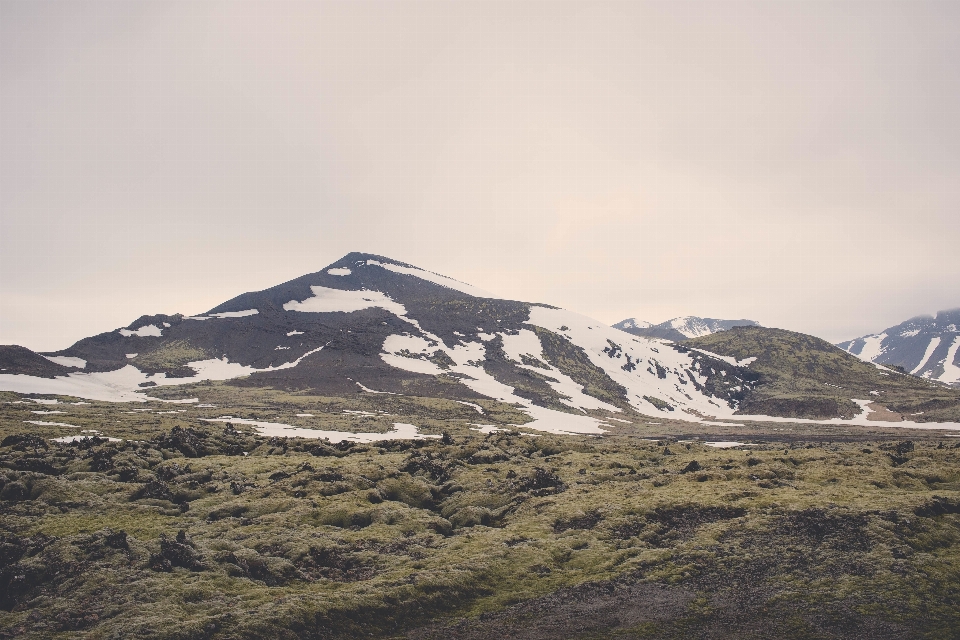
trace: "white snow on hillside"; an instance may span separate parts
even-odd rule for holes
[[[864,343],[859,351],[856,355],[863,360],[872,362],[883,353],[882,342],[887,336],[886,332],[878,335],[865,336],[863,339]]]
[[[939,380],[946,383],[953,383],[960,382],[960,367],[954,364],[956,360],[958,349],[960,349],[960,335],[954,339],[948,350],[945,360],[943,364],[944,372]]]
[[[291,300],[283,305],[284,310],[288,311],[329,313],[330,312],[351,312],[373,307],[379,307],[401,316],[406,316],[406,310],[403,305],[393,300],[385,294],[378,291],[366,290],[352,291],[335,289],[319,286],[312,286],[313,297],[301,301]]]
[[[361,443],[367,443],[390,440],[405,440],[440,439],[439,435],[420,434],[418,429],[415,425],[402,423],[393,423],[393,429],[385,433],[365,432],[346,432],[299,427],[285,424],[224,416],[219,418],[200,420],[208,422],[216,422],[237,423],[253,426],[259,434],[269,437],[294,437],[326,439],[335,444],[346,441]]]
[[[712,334],[714,332],[709,325],[700,318],[687,316],[689,317],[684,317],[676,318],[670,321],[670,326],[686,337],[691,338]]]
[[[125,337],[135,336],[142,337],[160,337],[162,334],[162,330],[158,327],[152,324],[135,329],[137,330],[119,329],[120,334]]]
[[[43,357],[50,361],[63,366],[80,368],[82,369],[86,367],[86,360],[78,357],[62,356],[48,356],[44,355]]]
[[[734,411],[723,400],[710,398],[696,391],[689,379],[690,374],[701,384],[707,381],[696,369],[691,355],[678,352],[662,341],[642,338],[624,338],[623,333],[585,316],[564,310],[532,306],[529,323],[557,333],[571,336],[573,343],[583,348],[593,364],[604,370],[611,379],[627,388],[629,403],[637,410],[647,415],[661,415],[682,420],[699,421],[698,413],[715,417],[731,417]],[[666,402],[674,407],[673,411],[659,409],[643,397],[649,396]],[[624,369],[628,357],[638,365],[631,371]],[[610,357],[612,343],[620,347],[619,356]],[[657,363],[666,371],[666,377],[661,379],[657,373]],[[559,329],[563,326],[568,327],[563,332]]]
[[[327,270],[327,274],[338,276],[346,276],[351,275],[352,271],[348,268],[332,268]]]
[[[414,276],[419,278],[475,297],[486,298],[494,298],[495,296],[489,292],[469,284],[461,282],[445,276],[413,267],[404,267],[394,264],[380,262],[376,260],[367,260],[366,264],[372,266],[378,266],[393,272]]]
[[[240,318],[256,315],[260,312],[256,309],[245,310],[232,312],[221,312],[203,315],[185,317],[186,320],[197,320],[199,321],[211,319]]]
[[[749,357],[742,360],[737,360],[736,358],[729,356],[723,356],[703,349],[693,348],[691,350],[711,357],[735,366],[744,367],[748,366],[753,362],[757,360],[757,357]]]
[[[197,376],[185,378],[168,378],[164,373],[149,375],[129,364],[115,371],[90,373],[73,373],[51,379],[19,374],[0,374],[0,390],[22,393],[35,393],[70,396],[94,400],[113,402],[138,402],[152,400],[144,395],[150,389],[138,386],[143,383],[151,382],[158,386],[168,386],[190,384],[205,380],[225,380],[260,372],[275,371],[295,367],[305,358],[323,349],[322,346],[308,352],[291,362],[262,369],[229,361],[225,358],[190,362],[186,365],[197,372]]]
[[[535,406],[530,402],[514,394],[514,388],[499,382],[485,371],[482,364],[486,355],[486,344],[481,341],[460,342],[451,349],[445,346],[437,337],[423,330],[426,337],[393,335],[388,337],[384,344],[383,360],[392,366],[417,373],[440,374],[446,371],[462,374],[470,377],[462,379],[462,383],[476,392],[503,402],[519,405],[535,420],[522,426],[556,434],[604,434],[603,421],[589,416],[564,413]],[[582,393],[583,388],[556,370],[550,370],[548,375],[561,381],[551,385],[563,394],[571,396],[570,407],[601,408],[619,412],[618,408],[608,405]],[[447,371],[429,361],[396,355],[404,349],[411,354],[431,354],[439,348],[443,349],[456,364]],[[529,336],[522,336],[518,342],[511,345],[511,350],[518,348],[532,350],[538,355],[543,351],[535,334],[531,333],[536,341],[536,347]],[[489,335],[488,341],[496,336]]]
[[[238,311],[232,312],[221,312],[217,313],[209,314],[210,317],[221,318],[237,318],[246,317],[258,314],[260,312],[256,309],[249,309],[247,310]]]
[[[937,336],[932,338],[926,349],[923,357],[918,365],[909,373],[915,375],[924,369],[928,361],[941,342],[941,336]]]

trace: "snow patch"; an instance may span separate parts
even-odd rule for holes
[[[338,276],[346,276],[351,275],[352,271],[348,268],[332,268],[327,270],[327,274]]]
[[[406,316],[406,310],[402,304],[396,302],[385,294],[378,291],[363,290],[353,291],[335,289],[319,286],[312,286],[313,297],[301,301],[291,300],[283,305],[284,310],[290,311],[324,313],[337,312],[352,312],[374,307],[379,307],[401,316]]]
[[[72,428],[81,428],[77,425],[70,424],[58,422],[38,421],[34,420],[26,420],[25,423],[31,424],[39,426],[56,426]]]
[[[483,342],[469,341],[445,350],[455,363],[448,371],[462,374],[470,377],[461,379],[461,383],[480,394],[506,403],[518,405],[535,421],[522,425],[528,428],[560,434],[598,434],[606,432],[600,426],[603,421],[584,415],[568,414],[535,406],[514,394],[514,388],[499,382],[485,371],[482,366],[486,356],[486,346]],[[424,331],[426,337],[393,335],[385,339],[384,348],[387,353],[381,354],[382,359],[392,366],[409,371],[436,375],[445,371],[425,360],[399,356],[392,352],[406,349],[412,353],[424,353],[438,348],[429,346],[431,342],[442,344],[438,337]],[[612,411],[620,410],[582,393],[582,388],[558,372],[550,370],[550,377],[567,379],[557,384],[576,388],[576,402],[588,407],[601,406]],[[529,346],[533,345],[528,338],[521,338]]]
[[[162,336],[162,330],[158,327],[156,325],[150,324],[135,330],[119,329],[120,334],[125,337],[137,336],[140,337],[158,337]]]
[[[695,348],[691,348],[691,350],[725,362],[733,366],[745,367],[757,360],[757,357],[749,357],[742,360],[737,360],[736,358],[728,356],[723,356],[703,349]]]
[[[370,393],[378,394],[399,395],[393,392],[383,391],[379,391],[371,389],[356,381],[353,382],[358,385],[362,391]]]
[[[466,401],[462,401],[456,400],[455,402],[472,407],[480,414],[484,414],[484,409],[480,405]]]
[[[884,351],[882,344],[883,340],[887,338],[887,334],[885,332],[878,335],[871,335],[863,338],[864,343],[857,355],[860,359],[871,362],[875,361]]]
[[[715,442],[703,442],[704,445],[716,448],[730,448],[744,446],[757,446],[754,444],[749,444],[741,442],[733,441],[717,441]]]
[[[296,335],[303,335],[304,333],[305,332],[294,330],[293,331],[287,332],[286,335],[288,337]]]
[[[246,310],[231,312],[224,312],[208,314],[208,317],[221,318],[238,318],[251,316],[259,313],[258,309],[250,309]]]
[[[85,373],[76,372],[50,379],[24,375],[0,374],[0,390],[13,391],[19,393],[38,393],[71,396],[101,401],[120,402],[159,400],[145,395],[150,389],[138,386],[146,382],[153,382],[157,386],[192,384],[204,380],[225,380],[255,373],[280,370],[295,367],[305,358],[323,349],[325,345],[307,352],[292,362],[262,369],[230,362],[227,358],[188,362],[187,366],[195,370],[198,375],[187,378],[167,378],[165,372],[149,376],[130,364],[120,369],[107,372]],[[194,403],[197,399],[166,401],[164,402],[181,403]],[[55,404],[57,401],[48,401],[43,404]]]
[[[218,418],[201,420],[209,422],[237,423],[253,426],[256,431],[262,435],[269,437],[296,437],[329,440],[332,444],[347,441],[361,443],[366,443],[389,440],[406,440],[439,439],[439,435],[420,434],[418,429],[415,425],[403,423],[394,423],[391,431],[384,433],[347,432],[302,428],[280,423],[236,418],[226,416]]]
[[[954,339],[949,349],[943,364],[944,372],[940,377],[939,380],[946,383],[953,383],[960,382],[960,368],[955,364],[958,350],[960,347],[960,335]]]
[[[918,365],[909,373],[915,375],[923,369],[934,352],[941,342],[941,336],[937,336],[932,338],[926,349],[923,357]]]
[[[93,437],[97,437],[112,442],[118,442],[122,441],[121,439],[99,435],[99,431],[92,431],[90,435],[77,435],[60,437],[51,439],[52,442],[68,443],[82,441]]]
[[[62,356],[48,356],[44,355],[43,357],[52,362],[67,367],[85,368],[87,363],[84,359],[78,357]]]
[[[492,425],[471,424],[470,430],[477,431],[484,434],[488,434],[498,432],[507,432],[510,430]]]

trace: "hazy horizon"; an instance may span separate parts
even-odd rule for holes
[[[683,315],[757,321],[839,342],[960,305],[960,38],[960,4],[947,2],[814,3],[810,2],[449,3],[417,2],[50,2],[0,0],[0,342],[53,352],[93,334],[124,326],[145,313],[199,313],[246,291],[259,290],[322,268],[352,250],[380,254],[475,285],[506,298],[553,304],[611,324],[630,316],[656,323]]]

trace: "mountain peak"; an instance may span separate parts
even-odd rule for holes
[[[648,323],[639,323],[633,318],[625,320],[612,326],[635,335],[678,341],[709,335],[721,331],[728,330],[736,326],[760,326],[756,321],[746,319],[732,320],[726,320],[693,316],[685,316],[675,318],[656,325]]]
[[[877,333],[866,335],[836,345],[840,348],[869,362],[897,367],[915,375],[953,385],[960,385],[960,313],[960,308],[939,311],[936,316],[928,315],[917,316]]]
[[[613,325],[611,327],[623,330],[636,329],[642,329],[652,327],[652,323],[634,318],[628,318]]]

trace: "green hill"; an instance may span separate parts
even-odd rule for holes
[[[852,399],[874,399],[878,405],[913,421],[960,421],[960,393],[941,384],[868,363],[818,338],[800,333],[764,327],[736,327],[729,330],[685,341],[678,345],[679,349],[698,349],[741,360],[757,358],[746,366],[756,379],[741,395],[738,413],[821,419],[836,417],[850,418],[858,414],[861,409]],[[716,360],[712,363],[714,372],[707,375],[713,382],[741,368]]]

